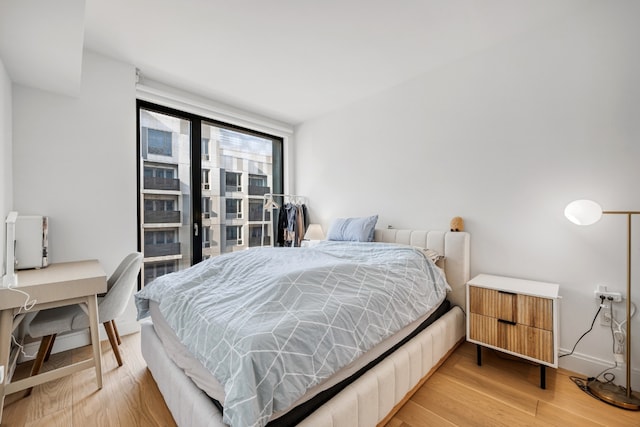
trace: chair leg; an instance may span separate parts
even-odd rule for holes
[[[111,322],[113,327],[117,341],[118,345],[121,345],[121,339],[118,331],[117,328],[115,321],[115,319],[111,320]]]
[[[42,367],[45,360],[48,359],[48,355],[49,355],[53,346],[56,336],[57,335],[53,334],[42,338],[37,355],[31,370],[31,376],[37,375]],[[25,390],[24,398],[32,394],[32,387]]]
[[[51,337],[50,341],[44,360],[45,362],[49,360],[50,356],[57,334],[53,334]]]
[[[104,323],[103,324],[106,332],[118,364],[118,366],[122,366],[123,364],[119,350],[112,323],[109,321]]]

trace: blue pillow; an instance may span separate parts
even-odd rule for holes
[[[374,238],[375,227],[378,219],[378,215],[373,216],[357,218],[338,218],[333,221],[327,233],[327,240],[338,241],[347,241],[372,242]]]

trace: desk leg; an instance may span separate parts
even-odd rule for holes
[[[0,363],[4,368],[4,378],[0,385],[0,421],[1,423],[5,396],[5,386],[9,381],[8,377],[10,350],[11,352],[11,338],[13,319],[13,313],[11,309],[1,311],[0,316]]]
[[[99,338],[99,331],[97,301],[96,295],[87,296],[87,301],[90,323],[90,332],[93,351],[93,355],[96,372],[96,377],[98,389],[102,389],[102,359],[101,348]]]

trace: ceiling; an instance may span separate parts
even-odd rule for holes
[[[508,43],[523,33],[537,29],[601,0],[235,0],[3,0],[0,4],[0,56],[14,82],[70,94],[79,93],[82,47],[134,65],[144,77],[236,107],[294,125],[367,97],[434,69],[501,43]]]

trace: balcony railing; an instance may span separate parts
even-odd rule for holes
[[[239,185],[226,185],[225,190],[227,192],[240,192],[242,191],[242,187]]]
[[[242,212],[232,212],[230,213],[226,213],[225,219],[226,218],[227,220],[242,219],[243,217],[243,216]]]
[[[144,244],[144,257],[156,257],[174,255],[179,255],[181,252],[181,244],[178,242],[174,243],[156,244]]]
[[[168,223],[181,223],[181,211],[144,211],[144,222],[149,224]]]
[[[263,212],[260,210],[252,210],[249,212],[249,216],[248,220],[251,221],[263,221]],[[264,220],[266,221],[270,221],[270,212],[265,210],[264,215]]]
[[[250,195],[254,195],[263,196],[263,195],[271,192],[271,191],[270,187],[262,186],[249,185],[248,188],[248,194]]]
[[[171,191],[180,191],[180,183],[179,179],[170,178],[152,177],[144,177],[144,189],[162,190]]]
[[[254,247],[261,246],[261,241],[260,237],[253,237],[249,239],[249,247]],[[265,236],[264,239],[264,246],[271,246],[271,241],[270,236]]]

